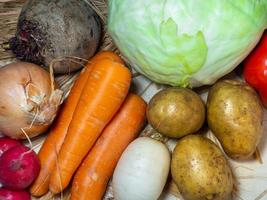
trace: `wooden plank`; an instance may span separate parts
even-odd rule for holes
[[[26,0],[0,0],[0,60],[6,60],[14,57],[14,55],[9,51],[5,50],[5,49],[7,45],[6,44],[10,38],[14,36],[16,30],[17,22],[18,17],[22,6],[25,1]]]

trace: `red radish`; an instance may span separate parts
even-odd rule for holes
[[[1,188],[0,191],[0,200],[28,200],[32,199],[30,198],[30,194],[28,192],[24,191],[13,191]]]
[[[3,154],[0,158],[0,183],[6,188],[14,190],[18,190],[27,188],[34,180],[37,176],[39,172],[40,168],[40,165],[39,160],[37,156],[34,151],[27,147],[22,145],[18,146],[16,146],[10,149]]]
[[[0,137],[0,158],[2,154],[6,151],[13,147],[20,145],[23,145],[17,140],[6,137],[2,137],[1,139]]]

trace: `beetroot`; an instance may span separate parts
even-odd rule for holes
[[[6,137],[1,137],[0,140],[0,158],[2,154],[6,151],[15,146],[22,145],[18,140],[13,139]]]
[[[34,180],[37,176],[40,170],[40,165],[39,160],[37,156],[34,151],[27,147],[22,145],[20,145],[12,148],[6,151],[0,158],[0,182],[5,188],[13,190],[19,190],[27,188]]]
[[[88,59],[96,52],[100,40],[101,32],[101,23],[99,18],[95,11],[91,8],[87,2],[83,0],[28,0],[23,7],[18,22],[16,36],[10,40],[10,44],[11,48],[18,58],[24,60],[35,63],[35,64],[48,66],[52,59],[67,56],[75,56]],[[67,73],[78,69],[82,66],[68,61],[62,61],[54,65],[54,73]]]
[[[14,191],[1,188],[0,191],[0,200],[28,200],[32,199],[30,198],[30,194],[28,192],[24,191]]]

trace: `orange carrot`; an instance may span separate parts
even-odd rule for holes
[[[71,200],[101,200],[107,187],[108,182],[112,175],[118,161],[121,155],[130,142],[134,140],[138,135],[139,132],[144,124],[145,120],[146,104],[142,98],[134,94],[129,94],[119,111],[109,124],[105,128],[101,135],[94,146],[85,159],[75,175],[71,190]]]
[[[52,173],[49,186],[50,191],[57,194],[67,187],[75,171],[81,163],[82,159],[84,158],[95,142],[104,128],[118,110],[123,102],[128,92],[131,79],[130,70],[123,65],[108,59],[98,61],[93,65],[87,81],[82,92],[71,121],[63,144],[59,152],[58,159],[55,170]]]
[[[109,59],[119,63],[123,64],[123,62],[115,53],[108,51],[104,51],[106,52],[101,52],[95,55],[89,62],[76,80],[73,86],[65,103],[63,104],[59,114],[48,135],[38,154],[39,159],[41,164],[41,169],[39,174],[37,178],[31,187],[30,191],[33,196],[41,196],[48,192],[49,186],[50,176],[55,167],[56,159],[58,153],[61,147],[65,137],[71,120],[75,109],[81,94],[82,90],[84,87],[90,73],[92,64],[100,60],[105,59]]]
[[[117,62],[121,64],[125,64],[124,62],[118,55],[111,51],[102,51],[98,53],[88,62],[91,63],[96,62],[100,60],[107,59],[109,59],[115,62]]]

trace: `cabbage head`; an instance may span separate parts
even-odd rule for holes
[[[219,78],[233,70],[245,58],[258,42],[263,32],[267,27],[267,0],[109,0],[108,29],[109,33],[117,46],[128,62],[132,66],[139,72],[156,82],[176,86],[184,86],[195,87],[203,85],[212,84]]]

